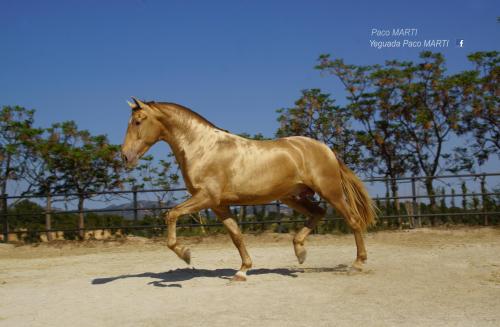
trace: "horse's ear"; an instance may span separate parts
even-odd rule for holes
[[[154,110],[154,107],[149,104],[142,101],[134,97],[131,97],[134,102],[134,103],[129,102],[127,101],[133,112],[137,112],[138,111],[146,113],[153,113],[157,110]]]
[[[134,97],[131,97],[135,104],[134,108],[129,102],[129,106],[130,104],[132,108],[139,109],[147,108],[147,104],[146,104],[140,100]]]

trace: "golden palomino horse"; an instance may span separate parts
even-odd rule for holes
[[[323,143],[310,138],[298,136],[269,140],[251,140],[230,133],[217,127],[190,109],[174,103],[146,102],[133,98],[134,103],[129,103],[132,111],[122,149],[122,157],[127,166],[133,167],[152,145],[159,141],[168,142],[180,167],[185,184],[192,197],[168,211],[165,218],[168,229],[168,247],[187,263],[190,264],[190,250],[179,243],[176,238],[176,221],[181,216],[209,208],[216,214],[228,231],[241,256],[242,265],[232,280],[246,280],[246,272],[251,268],[252,263],[236,221],[231,216],[230,205],[253,205],[278,200],[297,211],[309,217],[304,226],[294,237],[293,244],[299,263],[303,263],[306,257],[304,240],[325,214],[325,210],[309,199],[308,195],[318,194],[339,212],[353,231],[357,248],[357,256],[353,264],[353,268],[360,269],[367,258],[362,232],[375,221],[375,208],[363,184],[347,166],[339,160],[331,149]]]

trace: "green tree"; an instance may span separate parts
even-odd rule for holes
[[[399,86],[402,102],[397,113],[399,121],[403,127],[404,136],[407,140],[404,144],[409,154],[412,154],[412,166],[415,173],[423,172],[427,178],[423,181],[432,207],[436,208],[436,201],[433,183],[437,174],[444,170],[450,170],[457,171],[463,168],[448,160],[452,156],[452,152],[446,150],[445,145],[452,136],[456,136],[460,129],[460,123],[463,118],[464,98],[460,92],[460,85],[456,83],[461,80],[461,76],[445,76],[444,58],[440,53],[424,52],[420,54],[422,62],[418,64],[409,63],[403,72],[407,77],[406,81]]]
[[[26,154],[26,142],[39,132],[32,127],[34,119],[34,111],[17,106],[3,106],[0,112],[0,193],[2,197],[0,200],[0,212],[7,212],[7,205],[6,194],[9,186],[9,182],[18,180],[23,175],[27,161]],[[3,229],[5,232],[9,230],[8,218],[6,215],[3,219]]]
[[[467,96],[462,94],[465,75],[445,76],[444,57],[440,53],[421,52],[421,63],[403,62],[394,60],[386,61],[385,65],[363,66],[346,65],[340,60],[331,61],[327,55],[321,56],[318,68],[335,75],[343,82],[349,94],[352,110],[359,112],[354,116],[364,125],[365,144],[378,159],[382,159],[383,165],[382,169],[389,175],[400,175],[409,169],[415,174],[423,173],[427,177],[424,182],[432,207],[436,207],[435,194],[433,184],[434,178],[440,171],[452,169],[456,171],[465,168],[463,159],[459,167],[456,160],[449,160],[453,154],[463,156],[463,148],[447,152],[445,145],[452,135],[458,134]]]
[[[95,192],[114,189],[115,188],[121,186],[121,176],[123,169],[122,163],[120,157],[120,146],[109,144],[107,137],[103,135],[92,136],[87,130],[78,130],[77,126],[74,122],[70,121],[69,122],[57,123],[50,128],[50,138],[53,143],[51,147],[51,164],[57,175],[57,188],[62,191],[77,194],[78,201],[79,219],[78,226],[80,230],[80,237],[83,238],[84,234],[84,215],[83,213],[85,200],[93,197]]]
[[[39,130],[33,128],[34,116],[34,110],[28,110],[22,107],[16,106],[4,106],[0,112],[0,194],[6,194],[9,181],[18,180],[23,174],[26,168],[27,158],[27,143],[34,137],[39,134]]]
[[[500,83],[500,52],[496,51],[488,52],[475,52],[467,57],[475,66],[473,71],[469,72],[468,77],[463,83],[462,92],[468,94],[468,105],[465,114],[465,127],[462,131],[462,134],[471,135],[473,140],[471,145],[472,149],[472,157],[476,158],[478,164],[481,165],[485,163],[491,155],[495,155],[500,158],[500,91],[499,87]]]
[[[45,215],[45,230],[52,230],[52,218],[51,214],[52,208],[52,195],[61,191],[62,185],[58,181],[57,162],[57,158],[54,154],[58,144],[58,137],[54,133],[53,127],[48,129],[40,129],[38,134],[26,142],[27,147],[26,168],[22,178],[31,187],[26,193],[45,196],[46,200]],[[47,232],[47,238],[49,241],[53,238],[52,232]]]
[[[386,195],[390,196],[389,187],[393,197],[398,197],[398,186],[396,178],[405,174],[409,169],[408,156],[403,147],[403,134],[400,123],[396,119],[394,108],[400,101],[398,93],[394,91],[404,78],[394,66],[390,65],[385,69],[378,65],[364,66],[346,65],[342,59],[331,60],[329,55],[322,55],[316,68],[322,71],[337,77],[344,85],[349,103],[348,108],[361,128],[355,134],[370,156],[365,161],[372,177],[374,173],[390,178]],[[395,206],[399,212],[399,204],[396,199]]]
[[[12,216],[12,219],[10,221],[13,228],[19,230],[17,229],[39,230],[43,225],[43,218],[44,208],[34,202],[27,199],[23,199],[14,205],[9,208],[9,212]]]

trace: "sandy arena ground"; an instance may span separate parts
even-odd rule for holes
[[[500,229],[484,228],[470,229],[460,228],[452,230],[434,229],[371,233],[366,236],[369,259],[364,272],[353,272],[348,268],[356,253],[352,235],[337,235],[311,236],[308,240],[308,258],[302,266],[298,264],[292,250],[290,234],[245,235],[255,266],[246,283],[229,282],[228,278],[240,264],[239,257],[227,235],[205,238],[180,239],[191,246],[193,267],[188,267],[161,243],[137,238],[122,242],[72,242],[24,246],[0,245],[0,326],[283,326],[500,326]]]

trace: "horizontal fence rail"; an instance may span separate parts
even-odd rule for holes
[[[3,241],[8,241],[11,234],[36,235],[46,234],[48,238],[51,233],[81,233],[102,230],[129,232],[136,230],[156,230],[163,231],[168,227],[162,223],[147,223],[144,218],[148,212],[158,220],[167,211],[175,207],[174,203],[166,204],[161,200],[154,206],[140,206],[139,196],[146,194],[166,194],[187,193],[186,188],[174,188],[170,189],[148,189],[114,190],[81,194],[77,193],[32,194],[10,196],[6,195],[0,196]],[[498,224],[500,217],[500,208],[499,173],[485,173],[481,174],[470,174],[389,178],[377,177],[363,180],[368,184],[379,184],[386,188],[386,196],[372,196],[381,211],[378,217],[378,226],[393,226],[413,228],[422,226],[424,219],[428,219],[434,226],[434,219],[441,219],[441,222],[453,221],[454,217],[461,217],[465,221],[475,218],[475,223],[487,224]],[[257,205],[240,205],[231,207],[240,226],[263,226],[276,225],[280,231],[285,225],[304,223],[305,217],[298,218],[296,213],[278,201]],[[37,201],[43,203],[49,201],[68,203],[80,198],[90,201],[103,196],[102,201],[113,203],[121,199],[129,201],[129,207],[59,210],[61,209],[42,209],[41,204],[35,212],[18,209],[17,205],[23,201]],[[88,218],[91,213],[105,219],[111,219],[109,215],[122,218],[122,223],[117,225],[109,223],[100,225],[70,228],[66,227],[51,227],[53,222],[58,222],[59,217],[64,216],[74,220],[81,216]],[[179,223],[176,228],[180,229],[222,227],[221,222],[213,221],[214,214],[205,210],[204,221]],[[418,184],[430,180],[442,182],[446,187],[435,187],[434,194],[418,194],[426,191]],[[339,223],[344,219],[334,214],[330,208],[326,217],[320,221],[324,223]],[[45,228],[33,227],[32,219],[45,218]],[[473,182],[477,192],[462,189],[465,181]],[[389,184],[398,183],[398,194],[389,194]],[[399,195],[405,184],[410,184],[409,194]],[[493,188],[486,183],[487,178],[496,180]],[[451,184],[462,193],[443,191],[451,188]],[[314,201],[324,207],[328,207],[324,201]],[[127,213],[133,213],[132,218],[124,219]],[[247,209],[253,211],[253,215],[247,213]],[[455,200],[460,203],[459,207],[455,204]],[[24,222],[31,221],[31,225]],[[143,223],[139,224],[140,219]]]

